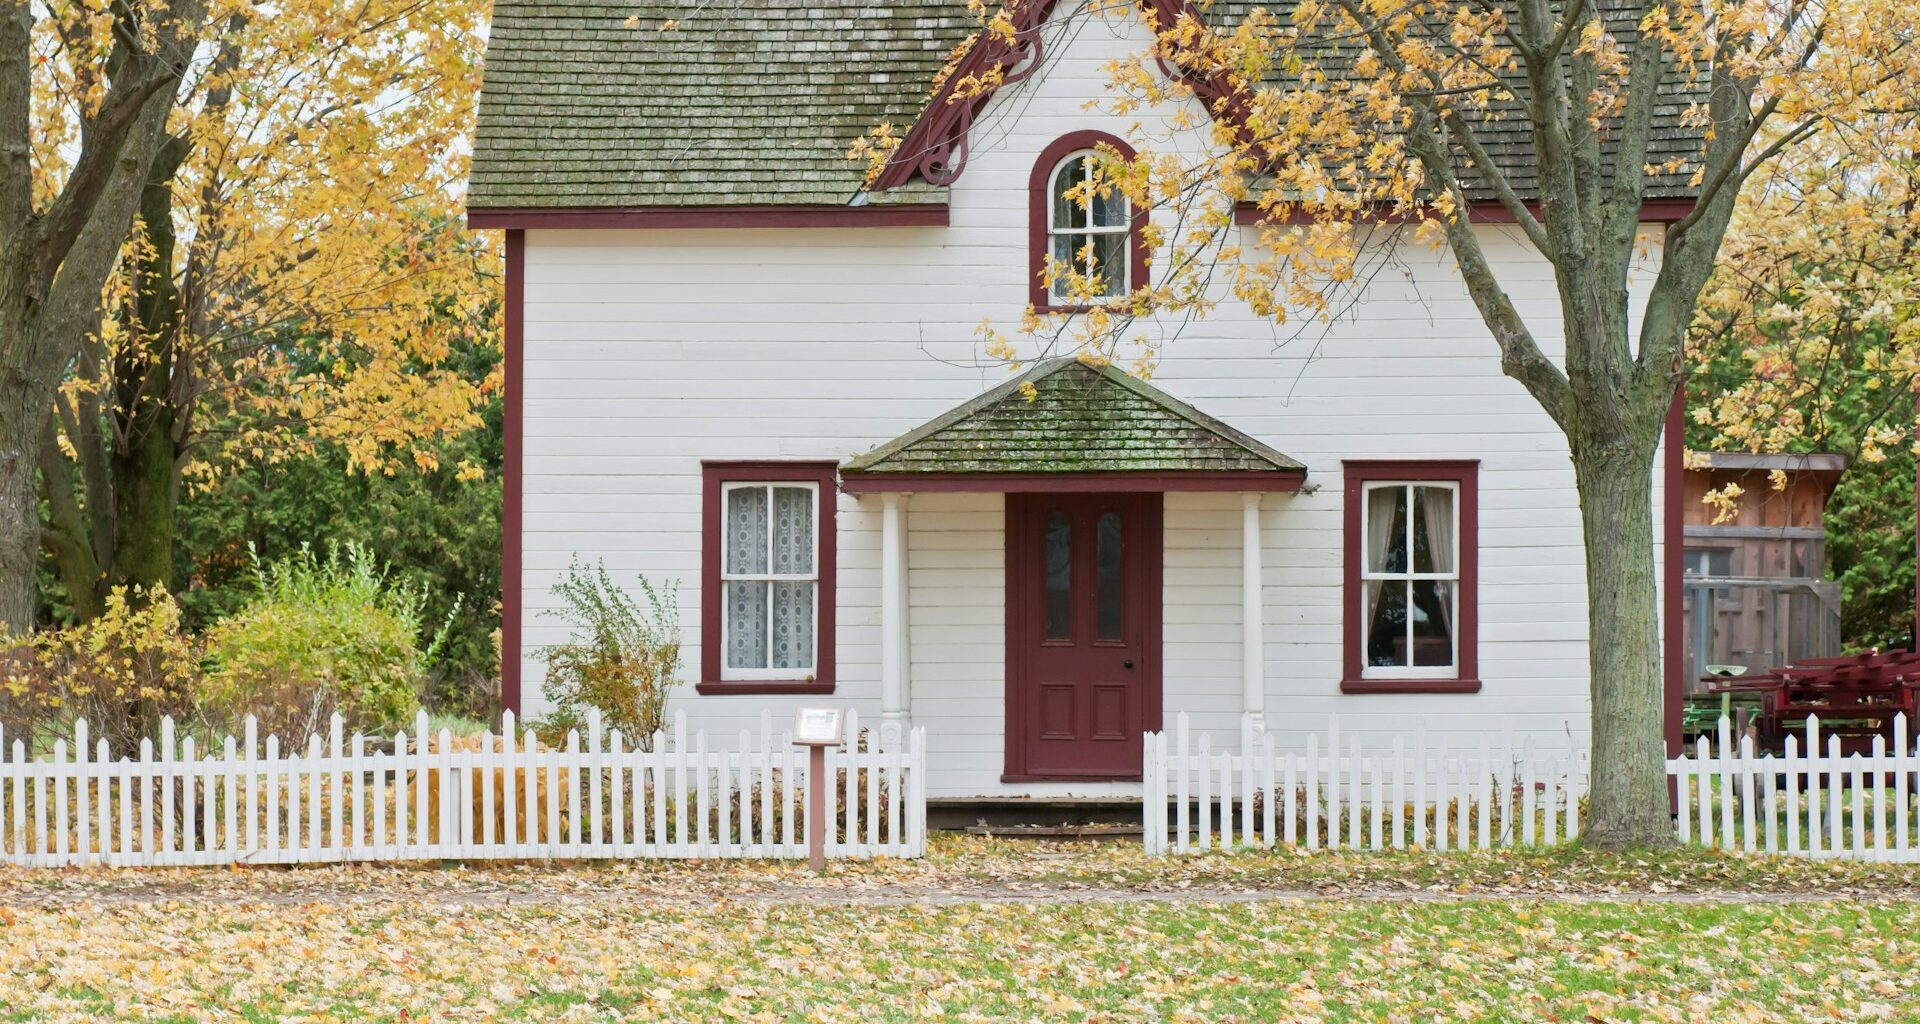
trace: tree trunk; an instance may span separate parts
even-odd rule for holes
[[[111,459],[116,521],[114,564],[117,583],[148,589],[158,586],[171,586],[177,498],[176,448],[173,432],[173,410],[162,401],[142,409],[135,422],[135,432],[126,437]]]
[[[38,505],[35,489],[37,453],[43,431],[47,429],[46,402],[39,400],[31,381],[14,367],[0,367],[0,638],[25,634],[34,627],[34,575],[40,548]],[[25,332],[24,312],[0,298],[0,332]]]
[[[113,563],[117,583],[146,588],[171,585],[177,497],[178,424],[183,413],[176,406],[175,378],[182,318],[181,297],[174,276],[176,237],[173,221],[173,179],[187,151],[188,140],[175,136],[160,148],[142,193],[139,227],[147,241],[136,263],[130,344],[123,345],[113,361],[116,431],[109,465],[116,525]],[[89,500],[105,500],[106,496],[88,495]]]
[[[1663,701],[1652,519],[1653,436],[1642,438],[1576,441],[1571,449],[1581,506],[1586,555],[1593,764],[1607,769],[1594,772],[1585,835],[1596,846],[1615,848],[1663,845],[1673,840],[1663,748]]]

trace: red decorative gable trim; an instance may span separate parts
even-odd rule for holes
[[[972,37],[972,45],[942,81],[884,169],[869,186],[870,191],[883,191],[903,185],[918,177],[936,185],[949,185],[958,177],[966,162],[969,133],[976,115],[999,88],[1023,81],[1037,70],[1043,57],[1041,31],[1057,0],[1010,0],[1008,7],[1014,28],[1011,40],[982,29]],[[966,96],[957,95],[961,83],[980,83],[997,74],[1000,82],[992,88],[980,88]]]
[[[1008,7],[1014,27],[1011,40],[982,30],[973,37],[973,45],[942,82],[883,170],[869,186],[869,191],[883,191],[904,185],[917,177],[936,185],[951,185],[964,170],[973,120],[999,89],[1022,82],[1037,71],[1044,57],[1041,31],[1057,0],[1009,0]],[[1223,77],[1190,80],[1196,95],[1214,117],[1227,116],[1238,122],[1245,104]],[[1199,20],[1199,12],[1189,0],[1140,0],[1153,14],[1156,25],[1169,26],[1185,14]],[[990,88],[980,88],[966,95],[957,94],[961,83],[986,81],[997,75],[999,80]],[[1159,66],[1169,79],[1184,77],[1162,59]]]

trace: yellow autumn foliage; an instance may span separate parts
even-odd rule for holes
[[[93,738],[106,739],[116,756],[132,751],[162,715],[186,712],[197,671],[197,653],[182,629],[180,607],[163,588],[147,592],[121,587],[109,592],[102,615],[86,623],[38,632],[0,652],[0,722],[9,743],[18,738],[28,747],[48,736],[66,734],[65,728],[76,718],[86,718]]]

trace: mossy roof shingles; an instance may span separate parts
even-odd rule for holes
[[[906,133],[927,101],[937,72],[975,25],[961,0],[497,0],[489,43],[471,178],[470,206],[480,209],[547,207],[583,208],[847,203],[861,188],[864,165],[845,156],[852,141],[885,122]],[[1508,102],[1481,121],[1480,136],[1522,198],[1538,198],[1537,168],[1525,112]],[[1675,83],[1657,115],[1650,162],[1690,158],[1699,151],[1701,131],[1684,117],[1699,92]],[[1648,198],[1685,198],[1695,193],[1690,166],[1654,175]],[[870,196],[872,203],[944,202],[946,189],[918,182]],[[1239,21],[1254,2],[1221,0],[1209,16],[1224,27]],[[1492,197],[1486,187],[1472,187],[1474,200]],[[1621,25],[1616,33],[1630,41],[1633,26]],[[1269,6],[1284,17],[1291,0]]]
[[[907,128],[923,105],[938,69],[973,26],[963,6],[950,0],[715,0],[711,2],[605,2],[601,0],[496,0],[489,43],[471,179],[470,206],[477,208],[682,206],[758,204],[845,204],[860,187],[864,166],[845,156],[852,141],[885,121]],[[945,190],[919,185],[872,198],[874,202],[941,201]]]
[[[890,442],[847,461],[843,473],[1051,473],[1140,472],[1147,473],[1304,472],[1304,465],[1246,434],[1113,367],[1093,368],[1071,357],[1048,361]],[[1032,399],[1021,387],[1029,382],[1035,387]]]

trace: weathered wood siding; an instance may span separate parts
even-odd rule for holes
[[[1104,86],[1103,62],[1138,49],[1145,38],[1132,26],[1089,25],[1069,44],[1052,50],[1043,73],[996,98],[977,128],[972,162],[952,190],[950,227],[768,230],[528,231],[525,322],[524,690],[528,712],[538,712],[541,669],[532,649],[560,639],[548,588],[573,554],[602,558],[615,573],[679,579],[688,640],[698,639],[701,459],[842,458],[888,439],[1007,377],[974,338],[983,317],[1011,328],[1027,301],[1027,182],[1035,155],[1065,132],[1096,127],[1124,136],[1133,121],[1084,109]],[[1521,736],[1586,735],[1584,563],[1571,467],[1560,434],[1519,385],[1500,374],[1494,345],[1444,253],[1409,243],[1338,323],[1272,328],[1229,304],[1167,345],[1153,383],[1308,463],[1308,493],[1268,496],[1263,504],[1267,721],[1290,744],[1338,710],[1349,733],[1405,733],[1422,721],[1435,739],[1511,723]],[[1480,459],[1480,694],[1343,697],[1340,693],[1341,460],[1352,458]],[[1002,498],[998,495],[919,495],[908,504],[912,721],[927,728],[930,796],[1134,794],[1138,786],[1003,786]],[[1239,520],[1237,495],[1169,495],[1165,522],[1166,713],[1189,711],[1195,728],[1234,736],[1239,708]],[[838,702],[878,715],[879,499],[839,496]],[[1554,349],[1557,305],[1550,272],[1513,229],[1488,225],[1482,236],[1516,302]],[[695,696],[689,685],[677,697],[696,725],[724,735],[758,723],[763,706],[787,715],[792,698]],[[1650,282],[1658,250],[1632,282],[1636,300]]]

